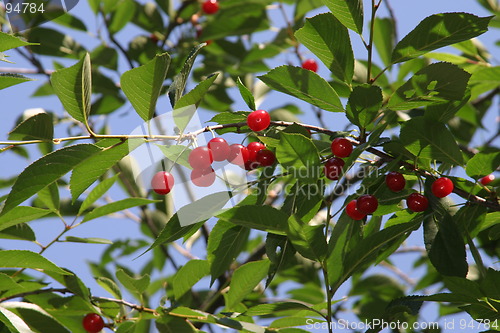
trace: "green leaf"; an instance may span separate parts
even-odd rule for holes
[[[190,225],[207,220],[212,217],[218,214],[232,197],[231,193],[226,191],[222,191],[203,196],[203,197],[180,208],[176,213],[182,226]]]
[[[244,85],[239,77],[238,77],[237,81],[237,85],[240,93],[243,99],[247,105],[251,110],[256,110],[256,107],[254,97],[248,88]]]
[[[97,145],[102,145],[106,147],[101,151],[88,158],[85,163],[83,163],[75,167],[70,179],[70,188],[73,204],[83,192],[106,172],[136,148],[141,145],[144,141],[143,139],[130,139],[125,141],[117,141],[119,143],[113,144],[115,141],[108,141],[105,145],[102,141]]]
[[[355,87],[350,94],[346,110],[346,115],[351,122],[362,128],[365,128],[372,124],[377,116],[382,104],[383,96],[380,87],[373,85],[364,84]]]
[[[482,34],[487,31],[488,23],[494,17],[480,17],[466,13],[442,13],[429,16],[422,21],[407,35],[397,44],[392,54],[391,63],[397,63],[402,62],[419,56],[428,52],[445,46],[450,45],[471,39]]]
[[[146,274],[140,277],[133,277],[129,275],[122,269],[118,269],[116,272],[116,276],[125,288],[132,292],[136,293],[141,294],[147,289],[150,284],[150,275]]]
[[[476,179],[488,175],[496,170],[500,165],[500,152],[479,152],[472,157],[467,163],[466,168],[466,172],[469,177]]]
[[[395,23],[393,19],[389,18],[381,18],[377,17],[375,20],[373,34],[373,39],[375,47],[382,61],[385,66],[389,66],[391,63],[391,55],[393,50],[395,38]]]
[[[192,169],[188,161],[191,150],[187,146],[181,145],[158,145],[158,147],[167,158],[174,163],[177,163],[189,169]]]
[[[135,15],[135,11],[136,7],[134,1],[130,0],[119,0],[116,4],[115,10],[112,13],[109,22],[108,26],[108,30],[110,34],[114,34],[118,32],[124,28],[132,19]]]
[[[52,118],[49,114],[45,113],[39,113],[23,121],[19,124],[10,132],[8,136],[9,140],[52,140],[54,131],[53,126],[53,122]]]
[[[243,206],[236,206],[216,216],[222,220],[246,227],[273,233],[282,235],[286,234],[287,221],[288,217],[285,213],[273,207],[266,205],[262,206],[252,205],[247,205]]]
[[[113,244],[113,242],[107,239],[99,238],[83,238],[71,236],[67,236],[65,240],[65,242],[83,243],[88,244]]]
[[[234,309],[246,296],[250,294],[255,287],[259,284],[259,282],[265,278],[270,267],[270,261],[266,259],[266,260],[255,261],[244,264],[235,270],[233,274],[227,295],[227,305],[228,309]]]
[[[39,45],[36,43],[32,43],[26,42],[21,39],[10,34],[5,33],[0,31],[0,52],[3,52],[10,49],[19,47],[23,46],[34,45]]]
[[[316,311],[305,305],[301,303],[293,302],[274,302],[271,304],[260,304],[252,307],[246,310],[244,314],[248,316],[260,316],[267,315],[271,314],[276,316],[279,313],[283,311],[291,311],[289,310],[298,311],[302,311],[304,310],[309,311],[316,312]]]
[[[53,263],[37,253],[25,250],[4,250],[0,252],[0,267],[5,268],[26,268],[38,270],[43,270],[60,274],[65,275],[71,275],[71,273],[65,271],[57,266]]]
[[[159,97],[166,77],[170,62],[170,57],[168,53],[164,53],[155,56],[155,58],[144,65],[130,70],[124,73],[121,77],[120,81],[122,89],[125,94],[138,114],[144,121],[148,121],[153,118],[155,111],[157,101]]]
[[[210,274],[210,266],[208,261],[204,260],[190,260],[182,267],[178,270],[173,279],[172,285],[175,299],[179,299],[188,291],[200,280],[204,277]]]
[[[407,150],[423,159],[434,160],[449,163],[453,165],[463,165],[463,158],[461,152],[451,133],[444,124],[429,120],[422,117],[417,117],[406,122],[401,126],[400,137],[402,142]]]
[[[116,282],[108,278],[104,277],[98,277],[97,279],[96,277],[96,282],[104,289],[110,293],[110,294],[119,299],[122,299],[122,294],[119,287],[116,283]]]
[[[193,48],[187,58],[180,72],[175,76],[173,81],[168,90],[168,95],[172,106],[174,107],[181,98],[184,92],[187,82],[190,73],[193,65],[198,54],[201,50],[206,44],[202,43]]]
[[[82,222],[86,222],[96,218],[111,214],[120,211],[134,207],[139,206],[146,205],[152,203],[158,202],[158,200],[151,200],[143,198],[127,198],[121,200],[104,205],[96,208],[90,212],[86,214]]]
[[[323,225],[312,226],[305,223],[296,215],[292,215],[288,220],[288,226],[287,235],[295,249],[304,257],[312,260],[322,262],[328,254],[328,246],[326,242]]]
[[[42,209],[28,206],[16,206],[11,210],[4,214],[0,215],[0,231],[16,225],[38,219],[50,213],[51,211],[46,209]]]
[[[119,176],[118,174],[110,178],[108,178],[100,182],[87,196],[81,205],[77,215],[79,215],[87,209],[95,202],[103,196],[111,187]]]
[[[328,281],[329,285],[333,285],[335,282],[340,280],[346,264],[345,262],[345,258],[349,242],[352,236],[356,231],[356,226],[351,218],[350,219],[344,211],[340,217],[334,227],[328,243],[328,255],[326,263],[329,274],[328,275]]]
[[[100,151],[99,147],[89,144],[79,144],[66,147],[48,154],[39,159],[30,165],[19,175],[8,196],[4,207],[0,216],[6,213],[32,196],[42,189],[54,182],[64,175],[84,160]]]
[[[387,108],[394,110],[408,110],[429,105],[438,104],[443,104],[449,101],[462,101],[467,89],[467,83],[471,75],[457,66],[449,63],[440,62],[432,64],[419,70],[416,74],[400,87],[396,91],[390,98]]]
[[[276,156],[278,161],[284,168],[296,178],[309,183],[315,182],[320,176],[320,162],[318,150],[311,140],[300,134],[280,132],[280,144],[276,150]]]
[[[494,89],[500,86],[500,65],[495,67],[490,67],[480,68],[474,71],[471,77],[469,82],[471,87],[472,93],[472,100],[476,99],[480,95]]]
[[[462,236],[461,236],[453,219],[449,214],[445,214],[439,224],[439,230],[432,243],[430,250],[428,251],[429,259],[438,272],[444,275],[449,276],[466,277],[468,270],[468,265],[466,259],[466,251]]]
[[[169,315],[164,315],[159,318],[155,320],[155,326],[157,332],[168,333],[196,333],[198,332],[191,323],[183,318],[181,318]]]
[[[335,18],[331,13],[325,13],[307,19],[303,27],[295,32],[295,36],[299,42],[303,44],[321,60],[327,67],[330,71],[342,81],[348,83],[352,81],[354,70],[354,56],[350,40],[348,31],[340,21]]]
[[[30,81],[34,81],[35,80],[18,74],[3,73],[1,74],[0,75],[0,90],[16,85],[21,83]]]
[[[363,31],[363,2],[360,0],[322,0],[325,4],[336,17],[343,25],[361,35]]]
[[[228,269],[231,264],[238,256],[248,238],[249,233],[249,229],[223,220],[219,220],[212,230],[209,237],[207,247],[207,259],[210,265],[211,284]]]
[[[5,328],[7,328],[7,332],[16,333],[30,333],[34,332],[30,328],[19,316],[7,309],[0,305],[0,321],[5,325],[1,325]]]
[[[5,239],[26,240],[31,241],[35,241],[36,237],[34,232],[27,223],[21,223],[23,224],[18,224],[0,231],[0,238]]]
[[[88,53],[78,62],[72,66],[58,70],[52,74],[50,80],[54,91],[60,100],[67,112],[75,119],[87,125],[91,107],[91,86],[91,71],[90,56]]]
[[[214,116],[209,122],[214,122],[219,124],[223,124],[238,123],[246,122],[247,117],[250,112],[243,111],[240,111],[236,112],[222,112]]]
[[[344,112],[343,107],[337,94],[327,81],[314,72],[297,67],[285,65],[275,68],[266,74],[258,77],[267,85],[276,90],[298,98],[327,111],[338,112]]]

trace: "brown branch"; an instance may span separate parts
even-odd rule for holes
[[[151,313],[155,315],[159,315],[158,314],[156,310],[132,303],[124,300],[105,297],[91,296],[93,297],[91,297],[93,301],[102,301],[111,302],[129,307],[130,308],[136,310],[140,312],[144,312]]]
[[[0,303],[8,300],[27,296],[32,295],[36,295],[46,293],[50,293],[54,292],[66,294],[64,293],[71,293],[71,290],[70,290],[66,288],[49,288],[47,289],[42,289],[31,291],[21,293],[2,298],[0,298]]]

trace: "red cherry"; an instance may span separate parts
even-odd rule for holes
[[[260,165],[265,167],[270,166],[274,164],[276,160],[275,154],[271,151],[267,149],[262,149],[264,150],[259,150],[256,155],[256,160],[259,164]]]
[[[229,154],[230,149],[228,144],[226,140],[222,138],[218,137],[211,139],[208,143],[207,147],[211,150],[213,158],[216,161],[222,161],[226,160]]]
[[[423,195],[418,193],[414,193],[410,194],[406,200],[407,200],[407,205],[409,209],[415,212],[420,212],[425,211],[428,207],[429,203],[427,198]]]
[[[448,196],[453,191],[454,187],[453,183],[449,178],[445,177],[441,177],[432,183],[431,188],[432,192],[436,197],[441,198]]]
[[[159,39],[158,38],[155,34],[151,34],[150,36],[150,40],[155,44],[158,43]]]
[[[247,148],[249,152],[249,160],[252,161],[256,161],[256,156],[257,152],[261,150],[266,148],[265,145],[259,142],[252,142],[247,145]]]
[[[332,141],[331,146],[331,150],[334,155],[338,157],[344,158],[350,156],[353,150],[353,146],[351,142],[348,140],[344,138],[340,137],[337,138]]]
[[[247,123],[251,130],[257,132],[267,129],[269,127],[271,119],[269,114],[264,110],[257,110],[250,113],[247,118]]]
[[[199,187],[208,187],[212,185],[215,181],[216,177],[215,171],[210,167],[209,168],[203,169],[193,169],[191,173],[191,180],[193,184]]]
[[[386,184],[390,190],[394,192],[398,192],[404,189],[406,182],[404,177],[401,173],[397,172],[389,172],[386,176]]]
[[[362,220],[366,215],[358,210],[357,205],[357,200],[353,200],[347,204],[346,208],[346,212],[349,217],[355,220]]]
[[[157,194],[164,195],[168,194],[172,189],[174,185],[174,178],[172,174],[168,172],[162,171],[156,173],[153,177],[151,181],[151,186],[152,188]]]
[[[302,68],[308,70],[315,72],[317,72],[318,68],[318,65],[314,59],[306,59],[302,64]]]
[[[233,164],[241,166],[242,166],[246,165],[244,164],[249,161],[249,153],[248,149],[244,146],[240,144],[233,144],[229,146],[230,150],[228,157],[228,161]]]
[[[342,172],[343,166],[344,168],[345,163],[342,159],[338,158],[334,157],[336,158],[331,158],[325,163],[324,168],[324,172],[326,177],[331,180],[337,180],[339,179]]]
[[[212,161],[213,163],[213,158],[211,150],[207,147],[203,146],[204,147],[198,147],[192,150],[190,154],[189,153],[188,161],[190,165],[193,169],[205,169],[211,166]]]
[[[496,177],[492,174],[490,174],[480,179],[479,180],[480,183],[485,186],[491,183],[495,178]]]
[[[368,214],[373,214],[376,210],[378,207],[378,201],[376,197],[372,195],[361,195],[357,200],[357,208],[361,213]]]
[[[92,333],[96,333],[101,331],[104,327],[104,322],[101,316],[95,313],[88,313],[83,319],[82,323],[83,327],[87,332]]]
[[[219,5],[217,0],[206,0],[202,5],[202,9],[205,14],[209,14],[209,15],[217,13],[219,9]]]

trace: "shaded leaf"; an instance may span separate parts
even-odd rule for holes
[[[240,92],[240,94],[247,105],[251,110],[256,110],[255,102],[254,97],[248,88],[242,83],[240,78],[238,77],[237,81],[237,85]]]
[[[178,299],[182,297],[185,293],[191,289],[193,285],[197,283],[202,278],[210,274],[210,266],[208,261],[204,260],[190,260],[183,266],[178,270],[174,277],[172,284],[173,289],[175,298]]]
[[[46,209],[42,209],[28,206],[16,206],[11,210],[4,214],[0,215],[0,231],[16,225],[38,219],[50,213],[51,211]]]
[[[323,0],[324,3],[343,25],[361,35],[363,31],[363,2],[360,0]]]
[[[233,309],[248,295],[252,292],[252,291],[266,276],[270,266],[270,261],[266,259],[266,260],[255,261],[244,264],[235,270],[232,276],[231,281],[227,295],[227,306],[229,309]]]
[[[346,115],[350,121],[360,127],[365,128],[372,124],[374,120],[377,116],[382,104],[383,96],[380,87],[373,85],[364,84],[355,87],[350,94],[346,110]]]
[[[469,177],[476,179],[488,175],[496,170],[500,165],[500,152],[479,152],[472,157],[467,163],[466,168],[466,172]]]
[[[146,205],[150,203],[158,202],[158,200],[151,200],[143,198],[128,198],[107,204],[103,206],[98,207],[93,210],[85,215],[82,222],[86,222],[90,220],[117,212],[134,207],[139,206]]]
[[[286,234],[287,215],[281,211],[273,207],[266,205],[262,206],[246,205],[244,206],[237,206],[230,209],[217,216],[219,219],[250,228],[269,232],[282,235]]]
[[[30,43],[25,41],[20,38],[10,34],[0,31],[0,52],[3,52],[10,49],[19,47],[24,46],[33,45],[37,45],[37,43]]]
[[[324,260],[328,253],[327,252],[328,246],[325,239],[324,229],[324,225],[311,226],[303,222],[297,215],[292,215],[288,220],[288,226],[287,235],[295,249],[303,256],[309,259],[321,262]]]
[[[183,95],[187,82],[190,73],[193,65],[198,54],[201,50],[206,44],[202,43],[193,48],[187,58],[180,72],[175,76],[173,81],[168,90],[168,94],[172,107],[174,107]]]

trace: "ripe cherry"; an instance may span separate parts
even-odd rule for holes
[[[155,44],[157,44],[159,40],[157,36],[153,33],[150,35],[150,40]]]
[[[332,141],[331,146],[331,150],[334,155],[338,157],[344,158],[350,156],[353,150],[353,146],[351,142],[348,140],[344,138],[340,137],[337,138]]]
[[[338,158],[334,157],[336,158],[331,158],[325,163],[324,168],[324,172],[326,177],[331,180],[337,180],[339,179],[342,172],[343,166],[344,168],[345,163],[342,159]]]
[[[349,217],[355,220],[362,220],[366,215],[358,210],[357,205],[357,200],[353,200],[347,204],[346,208],[346,212]]]
[[[233,144],[229,146],[230,150],[228,157],[228,161],[233,164],[241,166],[242,166],[246,165],[244,164],[249,161],[249,153],[248,149],[244,146],[240,144]]]
[[[209,14],[209,15],[217,13],[219,9],[219,4],[217,0],[206,0],[202,5],[202,9],[205,14]]]
[[[259,164],[261,166],[265,167],[270,166],[274,164],[276,160],[276,158],[275,154],[271,151],[267,149],[262,149],[264,150],[259,150],[256,155],[256,160]]]
[[[378,207],[378,201],[376,197],[375,196],[366,194],[359,197],[357,200],[356,206],[358,210],[362,213],[367,214],[373,214],[376,210]]]
[[[157,194],[164,195],[168,194],[172,189],[174,185],[174,178],[172,174],[168,172],[165,171],[161,171],[156,173],[153,177],[151,181],[151,186],[152,188]]]
[[[264,110],[257,110],[250,113],[247,118],[247,123],[251,130],[257,132],[267,129],[269,127],[271,119],[269,114]]]
[[[306,59],[302,64],[302,68],[305,69],[315,72],[317,72],[318,68],[318,66],[317,62],[313,59]]]
[[[190,165],[193,169],[205,169],[211,166],[211,164],[213,161],[212,151],[207,147],[202,146],[204,147],[198,147],[192,150],[190,154],[189,153],[188,161]]]
[[[229,154],[230,150],[229,146],[226,140],[222,138],[218,137],[211,139],[208,143],[207,147],[211,150],[213,158],[216,161],[222,161],[226,160]]]
[[[265,149],[265,145],[259,142],[252,142],[247,145],[247,148],[249,152],[249,160],[252,161],[256,161],[256,155],[258,151]]]
[[[448,196],[453,191],[454,187],[453,183],[449,178],[445,177],[441,177],[436,180],[432,183],[431,188],[432,192],[436,197],[441,198]]]
[[[404,177],[401,173],[397,172],[389,172],[386,176],[385,180],[387,185],[390,190],[394,192],[398,192],[404,189],[406,182]]]
[[[101,331],[104,327],[104,322],[101,316],[95,313],[88,313],[83,319],[82,323],[83,327],[87,332],[92,333],[96,333]]]
[[[485,186],[491,183],[495,178],[496,177],[492,174],[490,174],[480,179],[479,180],[480,183]]]
[[[190,177],[193,184],[199,187],[208,187],[212,185],[215,181],[216,177],[215,171],[210,167],[209,168],[203,169],[193,169]]]
[[[428,207],[429,203],[427,198],[423,195],[418,193],[414,193],[410,194],[406,200],[407,200],[407,205],[409,209],[415,212],[420,212],[425,211]]]

